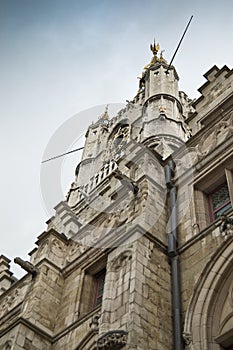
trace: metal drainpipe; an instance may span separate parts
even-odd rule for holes
[[[183,350],[182,327],[181,297],[180,286],[180,275],[179,256],[177,250],[178,241],[177,238],[177,207],[176,200],[177,198],[176,187],[173,182],[172,178],[174,174],[175,168],[175,164],[171,159],[165,167],[165,177],[167,188],[170,193],[170,199],[171,221],[171,231],[168,236],[168,256],[170,260],[171,266],[172,300],[172,306],[173,328],[173,334],[174,350]]]

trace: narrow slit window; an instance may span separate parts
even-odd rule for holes
[[[95,276],[96,283],[95,284],[95,294],[93,306],[95,307],[101,304],[102,303],[104,288],[105,277],[106,271],[104,270]]]

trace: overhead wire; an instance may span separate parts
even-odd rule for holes
[[[80,147],[80,148],[75,149],[62,154],[58,155],[42,161],[41,163],[45,163],[52,160],[59,158],[68,154],[73,153],[80,150],[84,149],[84,147]]]

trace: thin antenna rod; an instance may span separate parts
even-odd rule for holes
[[[43,163],[56,159],[71,153],[84,149],[84,147],[80,147],[82,148],[78,148],[62,154],[58,155],[43,161],[40,163]]]
[[[186,33],[191,22],[193,18],[193,15],[192,15],[188,23],[182,36],[176,49],[174,54],[168,67],[166,71],[166,75],[167,74],[175,57],[178,50],[181,44]]]

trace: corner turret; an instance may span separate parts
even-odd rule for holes
[[[169,67],[169,66],[163,56],[163,52],[162,50],[159,57],[157,56],[160,46],[154,42],[154,44],[150,46],[153,56],[151,61],[144,69],[140,82],[140,86],[144,88],[143,122],[143,129],[141,141],[151,147],[152,146],[164,159],[171,154],[174,150],[182,145],[190,136],[190,131],[185,121],[183,101],[182,102],[178,84],[179,78],[174,66]]]

